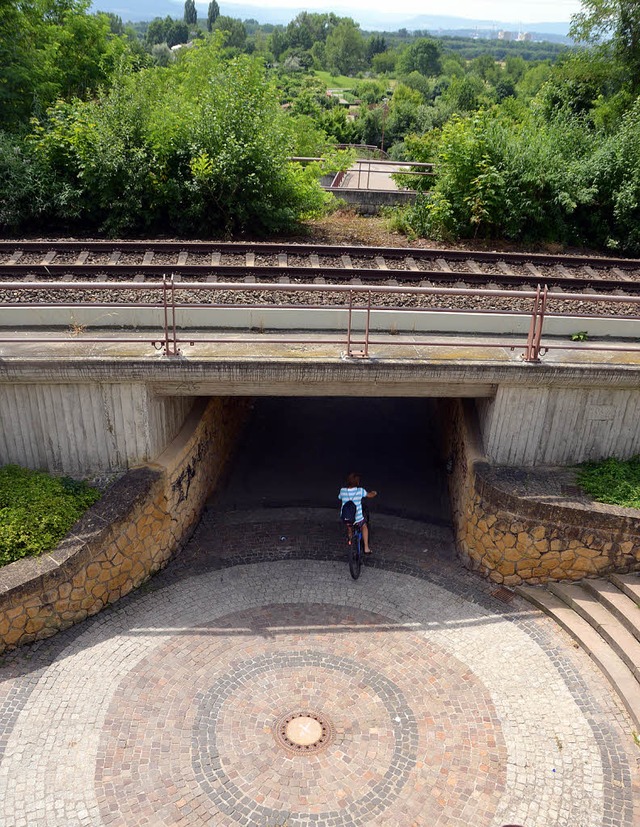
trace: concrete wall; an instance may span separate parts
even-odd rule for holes
[[[83,476],[123,470],[156,457],[178,432],[193,404],[193,397],[156,397],[144,383],[121,383],[1,384],[0,390],[0,465],[14,463],[51,472]]]
[[[178,359],[119,354],[106,358],[66,357],[0,359],[0,465],[8,462],[75,475],[90,475],[122,470],[157,456],[179,430],[195,396],[322,396],[475,397],[485,451],[490,462],[503,465],[569,464],[610,455],[627,458],[640,452],[640,367],[634,364],[570,363],[549,359],[546,364],[524,365],[517,354],[493,350],[472,361],[453,346],[417,353],[410,344],[389,354],[374,348],[372,359],[345,359],[324,353],[322,342],[310,356],[307,345],[300,345],[286,357],[265,337],[259,344],[231,345],[215,358],[203,348]]]
[[[414,203],[417,194],[411,191],[350,189],[346,187],[326,187],[327,191],[333,193],[337,198],[357,207],[359,212],[365,214],[376,214],[382,206],[394,206]]]
[[[250,406],[246,399],[198,400],[180,433],[154,463],[130,471],[113,484],[99,502],[89,509],[54,551],[39,557],[20,560],[0,569],[0,651],[49,636],[82,620],[122,597],[164,566],[188,539],[200,516],[203,505],[222,475],[243,427]]]
[[[640,391],[630,389],[588,388],[531,387],[500,385],[493,399],[478,400],[478,411],[484,447],[488,460],[494,464],[534,466],[550,464],[563,465],[598,459],[613,455],[624,459],[640,453]]]

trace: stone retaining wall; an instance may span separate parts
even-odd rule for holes
[[[18,561],[0,569],[0,651],[49,636],[82,620],[122,597],[164,566],[184,544],[194,529],[206,500],[222,475],[246,419],[250,404],[243,398],[215,398],[211,400],[197,400],[180,433],[155,462],[129,471],[111,486],[100,501],[91,507],[52,553]]]
[[[452,511],[458,551],[466,566],[480,572],[495,582],[511,586],[523,583],[535,584],[553,580],[575,580],[590,576],[601,576],[614,572],[640,571],[640,519],[629,510],[600,506],[595,510],[552,504],[518,496],[507,489],[504,482],[498,479],[483,455],[473,400],[445,400],[443,422],[446,433],[445,442],[451,471],[449,483]]]

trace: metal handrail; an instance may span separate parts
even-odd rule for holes
[[[391,310],[395,312],[447,312],[455,314],[497,314],[530,317],[529,333],[521,358],[528,363],[538,363],[543,352],[558,348],[569,349],[635,352],[640,350],[640,346],[557,343],[542,341],[545,318],[594,318],[584,314],[566,314],[546,311],[549,301],[640,305],[640,297],[603,294],[553,292],[539,285],[536,290],[477,289],[453,287],[421,287],[378,285],[346,285],[226,282],[181,282],[170,276],[159,282],[74,282],[1,282],[0,287],[2,293],[38,291],[57,292],[146,292],[159,294],[157,302],[91,302],[91,307],[163,309],[162,351],[168,357],[181,355],[180,344],[195,342],[193,337],[181,338],[178,331],[178,312],[183,309],[240,307],[226,303],[206,303],[182,300],[181,293],[241,292],[282,293],[347,294],[345,304],[275,305],[264,301],[241,306],[249,308],[269,308],[305,310],[347,310],[346,356],[369,358],[370,345],[383,343],[371,336],[370,321],[372,310]],[[372,298],[377,295],[417,295],[484,297],[532,299],[531,314],[516,310],[499,311],[493,309],[372,306]],[[0,299],[0,308],[42,309],[86,307],[83,302],[14,302]],[[65,342],[81,340],[87,342],[130,341],[141,342],[140,338],[107,337],[91,338],[82,333],[68,337],[29,337],[20,341],[37,342]],[[522,342],[490,341],[485,339],[476,343],[478,348],[497,347],[514,349],[522,346]],[[270,335],[269,341],[275,343],[298,342],[314,342],[319,340],[294,336],[276,338]],[[198,336],[197,341],[204,343],[247,341],[229,336],[213,338]],[[354,329],[354,313],[365,312],[364,332],[359,334]],[[416,341],[414,336],[411,344],[437,347],[448,343],[432,341]],[[404,344],[402,336],[384,338],[385,345]],[[0,343],[16,342],[14,337],[0,337]],[[325,343],[344,343],[344,339],[325,339]],[[640,321],[640,316],[617,317]],[[158,348],[157,337],[150,342]],[[361,303],[354,303],[359,296]]]

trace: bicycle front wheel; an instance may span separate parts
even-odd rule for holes
[[[352,541],[349,545],[349,567],[351,576],[355,580],[359,578],[361,569],[362,555],[362,538],[360,532],[355,532]]]

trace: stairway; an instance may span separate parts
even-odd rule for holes
[[[566,630],[594,660],[615,689],[640,733],[640,578],[636,575],[612,575],[607,579],[587,579],[577,582],[548,583],[544,586],[523,586],[515,588],[518,593],[550,616]]]

